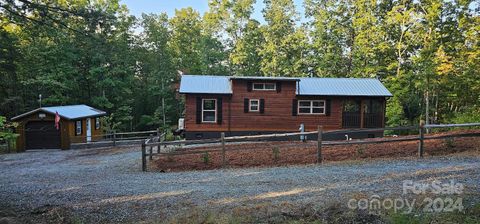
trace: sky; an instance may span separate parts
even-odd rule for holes
[[[208,10],[208,0],[121,0],[121,3],[126,4],[131,14],[139,17],[143,13],[157,13],[166,12],[169,17],[173,17],[175,13],[175,9],[179,9],[187,7],[191,7],[198,11],[202,14]],[[262,15],[262,10],[264,6],[263,0],[257,0],[254,8],[255,10],[252,17],[263,24],[265,22]],[[300,16],[303,18],[304,11],[303,6],[303,0],[294,0],[296,7],[297,12],[299,12]]]

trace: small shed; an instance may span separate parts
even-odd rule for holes
[[[66,106],[42,107],[25,113],[12,118],[12,121],[18,122],[17,132],[19,136],[17,140],[17,151],[22,151],[32,149],[69,149],[72,143],[86,143],[102,137],[98,135],[103,134],[100,117],[105,116],[106,112],[96,109],[86,105],[70,105]],[[58,113],[60,120],[58,130],[55,124],[56,113]]]

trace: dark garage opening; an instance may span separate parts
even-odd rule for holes
[[[25,128],[26,142],[26,149],[60,149],[61,145],[60,130],[57,130],[53,121],[33,121],[26,124]]]

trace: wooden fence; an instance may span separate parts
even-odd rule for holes
[[[154,156],[170,156],[196,154],[200,154],[214,152],[221,152],[222,162],[224,168],[226,165],[226,151],[244,150],[250,150],[246,149],[230,148],[227,150],[225,146],[226,142],[233,142],[259,140],[265,140],[283,137],[310,135],[315,134],[317,137],[316,163],[322,163],[323,159],[322,152],[322,146],[346,145],[365,144],[372,144],[392,142],[411,141],[418,141],[418,156],[423,159],[424,153],[424,141],[431,139],[439,139],[459,137],[471,137],[480,136],[480,133],[461,133],[436,136],[425,136],[425,129],[432,129],[470,127],[475,127],[480,126],[480,123],[456,124],[442,124],[426,125],[421,122],[419,126],[395,127],[360,129],[348,129],[329,131],[323,131],[322,126],[318,126],[318,131],[272,134],[248,136],[239,136],[225,137],[225,133],[221,133],[221,138],[217,139],[188,140],[172,141],[166,141],[161,137],[156,137],[150,138],[143,142],[141,147],[142,153],[142,171],[147,171],[147,156],[151,161]],[[381,131],[387,131],[389,130],[393,131],[404,130],[418,130],[418,136],[405,136],[377,139],[373,138],[365,139],[337,141],[323,141],[323,136],[328,133],[351,133]],[[207,144],[211,143],[221,143],[221,150],[217,149],[203,150],[179,151],[173,151],[169,152],[164,150],[167,146],[184,145]]]
[[[160,129],[155,130],[146,131],[128,132],[119,132],[113,131],[112,133],[97,135],[92,135],[90,141],[86,143],[86,136],[79,136],[71,137],[71,148],[86,148],[105,147],[110,146],[125,145],[140,144],[146,140],[161,135]]]

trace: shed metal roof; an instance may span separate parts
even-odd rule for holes
[[[279,77],[252,77],[222,76],[187,75],[182,75],[180,86],[180,93],[193,93],[216,94],[232,94],[231,79],[262,80],[282,80],[297,81],[298,83],[297,95],[314,95],[337,96],[377,96],[390,97],[392,95],[378,79],[364,78],[301,78]]]
[[[218,76],[196,75],[182,75],[181,78],[179,93],[196,93],[219,94],[232,94],[230,82],[230,76]]]
[[[70,120],[91,117],[95,117],[102,116],[106,115],[106,112],[102,111],[86,105],[70,105],[68,106],[43,107],[42,107],[14,117],[12,120],[17,120],[21,118],[37,112],[43,112],[47,113],[54,114],[58,112],[60,117]]]

